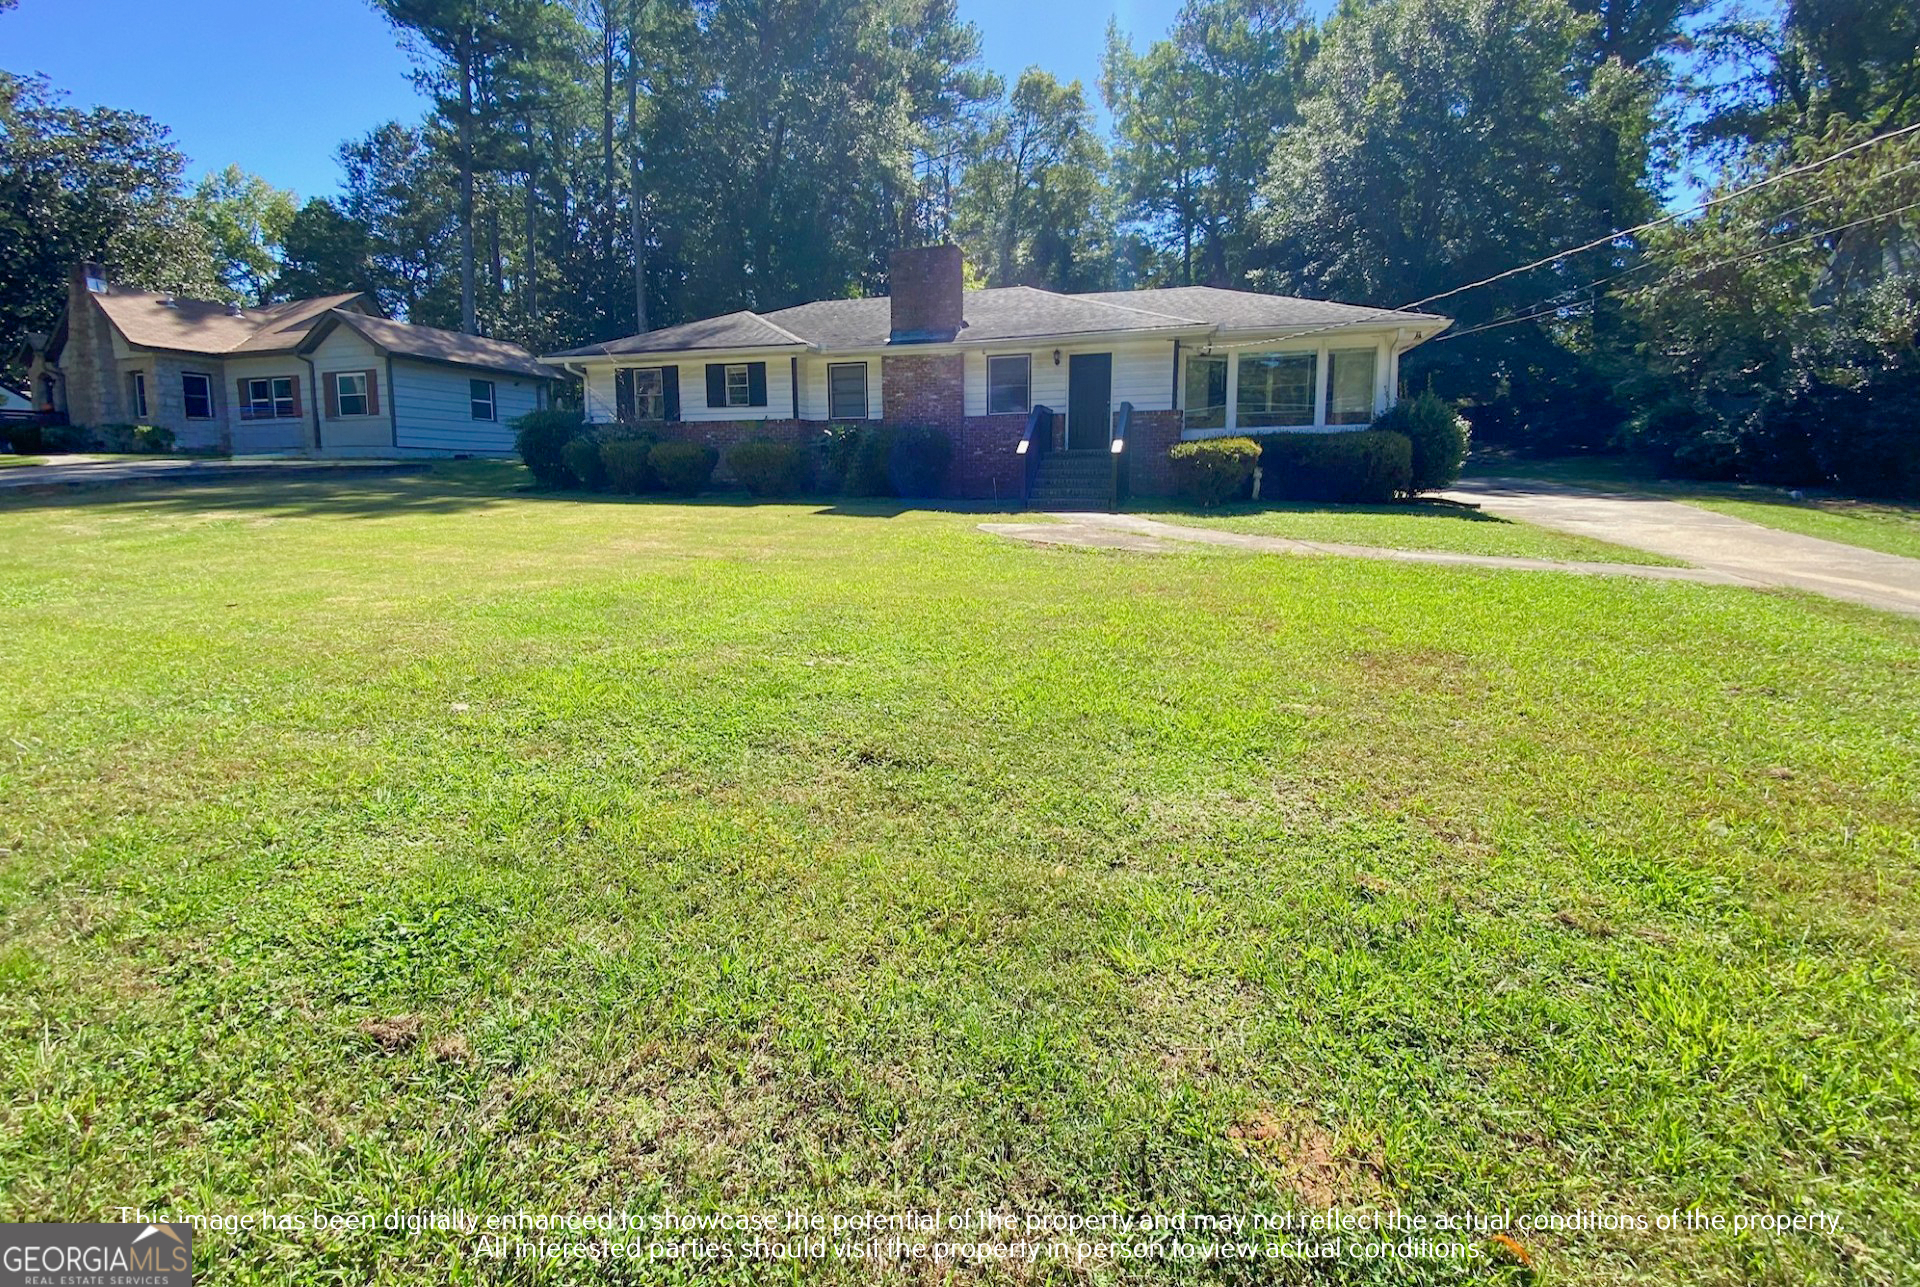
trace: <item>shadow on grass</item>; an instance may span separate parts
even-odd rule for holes
[[[527,501],[632,507],[666,506],[719,508],[810,507],[819,515],[889,519],[916,512],[1007,513],[1019,509],[1004,502],[811,497],[755,499],[743,491],[720,491],[689,498],[664,494],[630,495],[536,488],[521,465],[507,462],[440,462],[427,469],[344,471],[337,475],[291,474],[281,479],[253,474],[228,479],[215,476],[127,480],[86,487],[17,493],[0,491],[0,514],[30,510],[84,510],[132,506],[190,514],[212,510],[245,510],[278,517],[374,518],[479,511]]]

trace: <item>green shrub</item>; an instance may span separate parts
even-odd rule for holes
[[[37,455],[43,450],[43,428],[37,423],[15,423],[5,429],[12,452],[21,455]]]
[[[1384,503],[1409,493],[1412,485],[1412,444],[1405,435],[1395,432],[1366,430],[1317,433],[1280,433],[1264,435],[1261,442],[1261,495],[1263,499],[1347,503]]]
[[[1449,404],[1433,392],[1424,392],[1414,397],[1404,399],[1375,419],[1372,426],[1374,430],[1401,434],[1408,438],[1411,448],[1411,481],[1407,489],[1408,494],[1447,487],[1457,482],[1470,445],[1470,424]]]
[[[1188,503],[1211,506],[1246,496],[1256,466],[1261,458],[1261,447],[1247,436],[1204,439],[1176,444],[1170,452],[1176,494]]]
[[[659,484],[648,464],[649,454],[657,440],[648,435],[617,438],[601,443],[599,447],[602,473],[608,490],[625,495],[636,495],[659,489]]]
[[[175,444],[175,436],[172,431],[162,426],[140,425],[134,428],[132,449],[137,452],[149,454],[167,454],[173,451]]]
[[[568,441],[562,449],[562,462],[573,483],[592,491],[604,490],[606,484],[606,476],[602,460],[602,443],[590,434],[583,434]]]
[[[819,464],[816,476],[822,487],[834,493],[848,490],[855,457],[861,440],[862,426],[858,424],[838,424],[827,426],[818,442]]]
[[[943,492],[952,457],[952,441],[945,432],[931,426],[904,426],[894,430],[886,455],[888,480],[894,495],[905,497],[936,497]]]
[[[585,428],[584,416],[577,410],[542,409],[527,413],[511,422],[516,431],[516,450],[538,484],[544,487],[557,488],[569,485],[575,480],[563,457],[567,444],[582,434]]]
[[[85,426],[73,425],[50,425],[43,426],[41,432],[42,450],[51,453],[85,452],[102,450],[102,440],[99,433]]]
[[[648,457],[649,470],[665,489],[676,494],[689,496],[697,494],[707,486],[718,460],[718,451],[707,445],[674,441],[667,441],[652,445]]]
[[[809,462],[806,453],[799,447],[771,441],[752,441],[735,446],[727,455],[728,466],[738,481],[755,497],[794,496],[805,492],[809,479]]]
[[[844,489],[849,495],[857,497],[887,497],[895,494],[888,473],[888,463],[893,441],[893,428],[885,425],[863,425],[856,430],[844,482]]]

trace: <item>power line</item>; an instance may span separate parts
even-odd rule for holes
[[[1790,241],[1760,248],[1727,259],[1716,261],[1687,272],[1679,280],[1688,281],[1720,268],[1733,266],[1769,254],[1795,248],[1808,242],[1840,233],[1862,225],[1893,217],[1920,208],[1920,200],[1895,209],[1868,216],[1831,228],[1818,231]],[[1573,306],[1574,302],[1546,306],[1525,314],[1510,317],[1436,337],[1434,344],[1540,318]],[[1648,265],[1643,264],[1614,276],[1624,276]],[[1607,278],[1597,285],[1616,278]]]
[[[1522,274],[1584,252],[1657,228],[1761,189],[1813,171],[1872,146],[1920,131],[1920,121],[1916,123],[1880,134],[1812,162],[1784,170],[1741,187],[1633,227],[1612,232],[1588,242],[1466,284],[1392,308],[1379,308],[1358,317],[1290,334],[1285,338],[1292,340],[1344,328],[1381,317],[1409,311]],[[1272,340],[1210,345],[1214,349],[1232,349],[1272,344]]]

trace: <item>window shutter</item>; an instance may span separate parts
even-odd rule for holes
[[[664,419],[670,422],[678,422],[681,417],[679,382],[679,371],[677,365],[668,365],[662,369],[662,379],[664,410]]]
[[[749,390],[748,405],[754,407],[767,407],[768,400],[766,362],[756,362],[748,364]]]
[[[365,372],[367,384],[367,414],[371,416],[379,414],[380,410],[377,375],[375,371],[369,370]]]
[[[726,404],[726,390],[725,365],[710,363],[705,366],[706,378],[706,403],[709,408],[724,408]]]
[[[249,394],[248,379],[242,378],[237,381],[238,399],[236,403],[239,419],[243,420],[249,420],[253,418]]]
[[[620,368],[615,371],[615,404],[616,420],[622,423],[631,423],[635,418],[636,407],[634,389],[634,374],[631,368]]]
[[[290,379],[292,398],[292,411],[295,418],[303,417],[303,410],[301,394],[301,381],[297,375]]]
[[[330,421],[339,419],[338,398],[338,374],[329,372],[322,380],[325,409],[325,418]]]

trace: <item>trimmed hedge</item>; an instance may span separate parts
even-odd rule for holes
[[[1408,438],[1411,446],[1411,481],[1407,490],[1409,494],[1446,487],[1458,481],[1470,444],[1471,426],[1450,404],[1432,392],[1424,392],[1414,397],[1404,399],[1375,419],[1372,425],[1373,430],[1398,433]]]
[[[1410,493],[1413,478],[1412,443],[1404,434],[1375,430],[1318,433],[1280,433],[1264,435],[1260,444],[1261,498],[1271,500],[1312,501],[1346,503],[1382,503]]]
[[[567,444],[583,434],[586,428],[583,414],[577,410],[542,409],[530,412],[512,421],[516,433],[516,450],[539,486],[551,488],[567,487],[574,479],[564,457]]]
[[[718,460],[718,452],[708,445],[674,441],[666,441],[652,445],[648,455],[649,471],[667,491],[686,496],[696,495],[707,486]]]
[[[1180,498],[1190,503],[1208,507],[1246,497],[1254,471],[1261,458],[1261,447],[1247,436],[1204,439],[1176,444],[1170,451],[1175,492]]]
[[[930,497],[942,494],[954,451],[950,437],[940,429],[922,426],[893,427],[880,423],[829,426],[822,440],[822,474],[829,487],[855,497]]]
[[[659,485],[649,465],[649,455],[656,442],[650,437],[629,437],[603,442],[599,447],[602,472],[608,489],[618,494],[635,495],[658,489]]]
[[[589,490],[596,491],[603,490],[606,485],[606,473],[602,458],[602,444],[591,436],[584,434],[567,442],[561,451],[562,461],[571,481]]]
[[[895,495],[903,497],[937,497],[943,492],[952,456],[952,443],[947,434],[936,428],[924,426],[904,426],[895,430],[887,455],[887,473]]]
[[[809,480],[810,463],[805,452],[799,447],[767,440],[755,440],[735,446],[727,455],[728,466],[738,481],[755,497],[778,497],[799,495],[805,491]]]

